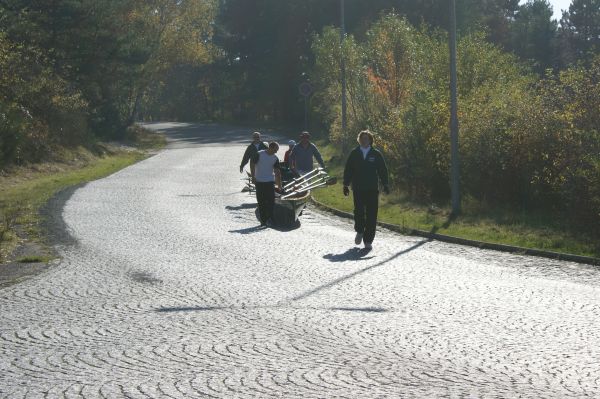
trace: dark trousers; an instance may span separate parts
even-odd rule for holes
[[[379,194],[378,190],[353,190],[354,210],[355,231],[364,235],[362,240],[366,243],[372,243],[375,237],[378,208],[378,198]]]
[[[264,224],[272,217],[273,213],[275,199],[275,195],[274,182],[260,183],[262,182],[256,182],[255,186],[256,188],[256,196],[258,204],[260,223]]]

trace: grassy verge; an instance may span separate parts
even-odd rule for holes
[[[129,133],[129,141],[126,146],[119,144],[96,144],[93,149],[81,148],[69,149],[57,148],[52,155],[51,161],[25,166],[16,167],[1,171],[0,178],[0,244],[0,262],[15,261],[20,263],[47,262],[51,259],[50,252],[27,254],[14,260],[11,255],[17,247],[29,243],[37,244],[38,248],[43,248],[45,241],[40,210],[53,195],[66,188],[102,178],[148,157],[148,150],[160,149],[165,143],[164,137],[135,129]]]
[[[468,239],[516,246],[585,256],[600,257],[600,240],[570,232],[565,228],[563,222],[548,214],[527,212],[517,212],[513,210],[492,208],[472,200],[463,200],[463,213],[449,224],[450,206],[435,204],[420,204],[412,202],[401,192],[395,191],[388,196],[382,196],[380,200],[379,220],[409,228],[430,231],[434,230],[438,233]],[[314,198],[328,206],[352,213],[353,206],[351,198],[343,197],[340,184],[315,191]],[[319,146],[331,175],[341,177],[343,173],[343,167],[338,148],[323,142]]]

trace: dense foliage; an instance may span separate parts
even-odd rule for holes
[[[339,31],[340,0],[0,0],[0,166],[39,160],[55,145],[76,145],[101,139],[119,139],[136,119],[206,120],[271,123],[301,126],[305,109],[297,85],[309,80],[316,89],[310,103],[311,131],[348,145],[353,138],[340,133],[340,59],[347,65],[349,136],[366,127],[373,129],[392,166],[393,181],[414,199],[446,200],[449,188],[447,7],[439,0],[389,0],[345,1],[347,36],[342,49]],[[600,221],[600,144],[600,0],[574,0],[557,22],[547,0],[461,0],[457,2],[459,37],[459,98],[461,133],[462,185],[467,195],[482,201],[525,209],[544,208],[559,211],[572,221],[598,232]]]
[[[310,79],[315,57],[311,50],[313,35],[321,33],[326,26],[340,26],[340,0],[221,0],[215,34],[215,42],[223,51],[217,63],[208,70],[197,73],[203,89],[210,94],[208,100],[198,99],[196,113],[198,118],[229,119],[248,121],[264,121],[301,125],[303,120],[303,104],[297,88],[300,83]],[[598,51],[598,28],[600,24],[600,0],[575,0],[560,22],[552,20],[552,9],[547,0],[459,0],[457,4],[458,24],[461,35],[484,31],[486,41],[496,45],[504,51],[516,54],[520,60],[531,66],[538,75],[543,75],[548,68],[558,71]],[[404,16],[412,26],[418,27],[424,24],[435,29],[448,30],[448,2],[436,0],[361,0],[344,2],[347,32],[362,41],[373,24],[384,14],[392,12]],[[312,118],[312,128],[321,128],[319,119]]]
[[[87,141],[94,137],[119,138],[136,118],[142,104],[149,96],[158,95],[163,77],[182,64],[204,64],[210,60],[212,51],[211,34],[215,8],[212,0],[155,0],[151,1],[131,0],[8,0],[0,2],[0,125],[0,164],[38,159],[53,144],[75,144]]]
[[[599,233],[600,212],[600,56],[541,79],[515,57],[487,41],[482,34],[474,33],[462,37],[458,44],[459,78],[461,176],[464,193],[486,203],[521,209],[545,209],[559,212],[578,225]],[[405,18],[388,14],[374,24],[361,42],[349,36],[341,49],[339,31],[329,27],[315,38],[313,46],[316,57],[315,77],[318,87],[316,100],[323,119],[329,122],[332,140],[352,142],[358,130],[368,127],[379,135],[379,144],[387,154],[396,184],[415,199],[431,201],[449,199],[449,88],[447,39],[442,32],[415,28]],[[349,136],[343,137],[340,131],[340,59],[344,56],[348,69]]]

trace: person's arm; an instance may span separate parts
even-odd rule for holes
[[[354,152],[353,150],[349,155],[346,162],[344,170],[343,180],[343,184],[344,186],[348,186],[351,184],[353,176],[354,171],[352,166],[353,162],[353,158]]]
[[[282,185],[281,176],[281,166],[279,160],[277,159],[273,167],[274,169],[275,178],[276,182],[276,186],[281,190],[283,189]]]
[[[247,164],[251,157],[251,149],[249,145],[246,149],[241,162],[240,167],[240,173],[242,173],[245,166]]]
[[[296,172],[296,149],[297,145],[295,146],[294,146],[291,152],[289,157],[289,161],[290,169],[295,172]]]
[[[275,169],[274,171],[276,183],[276,186],[281,190],[283,189],[282,184],[281,176],[281,172],[280,169]]]
[[[353,160],[352,161],[354,151],[352,151],[348,157],[344,170],[343,183],[343,192],[345,196],[349,195],[349,187],[351,183],[353,176],[354,171],[352,166]]]
[[[256,183],[255,170],[255,165],[258,161],[259,159],[259,155],[257,152],[252,158],[250,161],[250,165],[252,181],[254,183]]]
[[[288,158],[288,166],[290,170],[294,171],[295,169],[295,159],[296,158],[292,159],[293,149],[293,147],[290,151]]]
[[[320,166],[324,169],[325,167],[325,165],[322,157],[317,147],[314,144],[312,145],[313,149],[313,154],[315,157]]]
[[[382,154],[380,152],[378,158],[378,163],[377,167],[378,173],[379,178],[386,194],[389,194],[389,174],[387,166],[384,158]]]

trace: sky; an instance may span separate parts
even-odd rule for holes
[[[571,0],[549,0],[549,1],[553,7],[554,14],[554,18],[558,20],[562,17],[562,13],[561,10],[568,10],[570,3],[571,5]],[[521,3],[525,3],[525,1],[521,1]]]
[[[554,18],[558,19],[559,21],[562,16],[561,8],[562,9],[568,10],[570,3],[571,5],[571,0],[550,0],[551,5],[552,4],[554,12]]]

